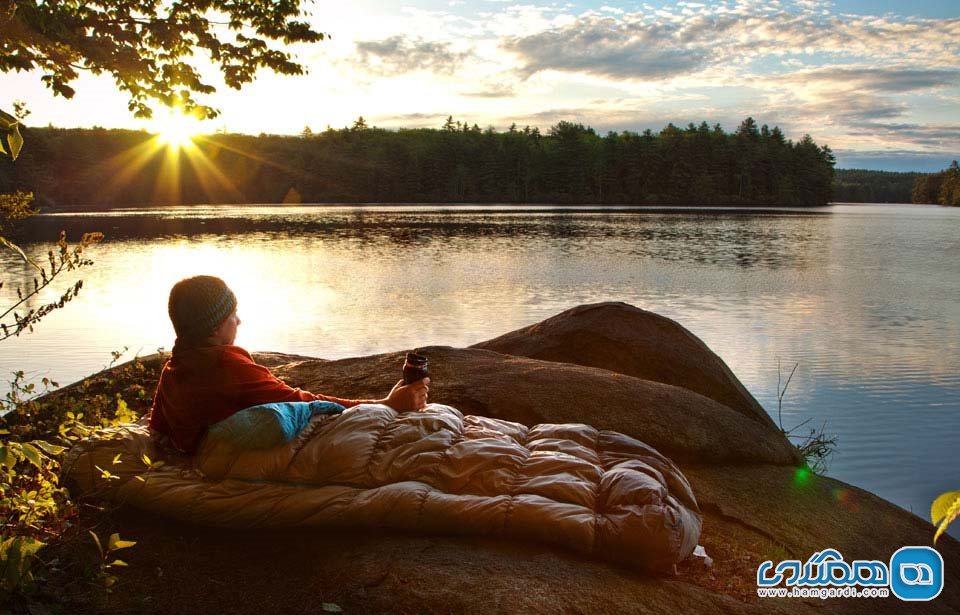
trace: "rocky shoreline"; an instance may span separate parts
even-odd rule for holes
[[[548,320],[468,348],[426,347],[419,349],[430,357],[433,379],[431,399],[467,412],[530,424],[580,422],[629,434],[651,445],[677,462],[690,482],[705,517],[701,542],[716,563],[708,569],[691,562],[672,577],[647,576],[536,544],[407,534],[333,531],[239,532],[181,525],[139,511],[121,510],[107,521],[139,545],[129,552],[119,591],[99,598],[93,609],[117,612],[322,612],[322,603],[338,604],[345,612],[485,612],[489,611],[703,613],[901,612],[950,613],[960,610],[960,543],[946,535],[936,545],[945,562],[945,585],[939,597],[928,603],[907,603],[896,599],[818,599],[756,598],[756,569],[763,560],[806,559],[819,550],[835,548],[848,560],[871,559],[886,561],[902,545],[930,545],[934,529],[930,523],[862,489],[803,470],[801,456],[719,357],[676,322],[618,302],[576,307]],[[270,353],[254,355],[292,385],[345,397],[376,397],[396,382],[403,352],[333,361]]]

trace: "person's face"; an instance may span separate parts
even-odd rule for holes
[[[232,345],[236,338],[238,326],[242,323],[235,310],[213,333],[213,337],[217,338],[220,344],[228,345]]]

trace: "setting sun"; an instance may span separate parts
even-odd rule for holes
[[[150,130],[155,133],[158,141],[171,149],[179,149],[188,147],[193,144],[193,137],[200,133],[200,122],[194,118],[175,110],[158,113],[152,121]]]

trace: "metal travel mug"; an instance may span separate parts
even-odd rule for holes
[[[410,385],[428,376],[428,360],[425,356],[415,353],[407,353],[403,369],[403,379],[405,385]]]

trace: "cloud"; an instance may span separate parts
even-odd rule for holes
[[[873,96],[863,92],[851,94],[844,92],[819,97],[813,101],[798,104],[796,108],[799,113],[812,116],[822,122],[850,124],[867,120],[890,119],[902,116],[909,108],[906,104],[901,102],[891,101],[883,97]]]
[[[894,67],[886,68],[832,66],[796,72],[786,76],[778,77],[778,80],[802,84],[820,83],[833,87],[839,86],[848,89],[854,88],[885,92],[899,93],[957,85],[960,81],[960,70],[948,69],[929,69]]]
[[[949,125],[917,122],[915,107],[919,96],[931,97],[930,90],[950,91],[960,80],[960,71],[952,69],[933,69],[910,67],[890,67],[836,66],[832,65],[776,76],[756,76],[754,82],[773,82],[775,86],[767,86],[769,107],[776,109],[789,126],[804,126],[804,130],[820,134],[819,140],[838,140],[848,145],[857,143],[867,147],[883,145],[927,151],[959,148],[960,144],[960,127]]]
[[[507,98],[515,96],[515,91],[512,85],[503,83],[499,84],[492,84],[478,90],[458,92],[462,96],[480,98]]]
[[[677,41],[678,26],[668,23],[644,25],[624,23],[612,18],[590,17],[570,25],[526,36],[507,39],[502,45],[504,49],[518,55],[524,63],[519,72],[526,77],[545,70],[588,73],[608,77],[627,79],[662,79],[699,70],[707,65],[711,54],[705,49],[696,45],[687,45]]]
[[[450,43],[446,42],[429,41],[421,38],[411,39],[401,35],[397,35],[381,40],[355,42],[356,55],[351,62],[369,72],[385,76],[423,70],[441,74],[452,75],[468,59],[473,55],[472,51],[454,51]]]
[[[894,142],[902,144],[909,144],[915,147],[927,150],[960,152],[960,125],[933,125],[910,123],[888,123],[865,121],[851,124],[852,129],[869,134],[873,137],[889,142]]]
[[[953,73],[960,50],[960,19],[927,19],[823,14],[819,6],[759,12],[747,2],[739,2],[734,10],[699,8],[695,15],[663,9],[652,12],[631,12],[616,18],[587,13],[565,24],[534,33],[503,37],[501,48],[516,55],[522,64],[521,74],[526,77],[547,70],[585,73],[616,79],[661,80],[696,73],[721,65],[746,67],[752,59],[831,54],[839,58],[868,59],[873,65],[881,60],[926,67],[902,71],[896,80],[884,79],[882,74],[862,73],[850,75],[860,79],[874,79],[878,87],[917,89],[955,80]]]
[[[926,126],[925,114],[948,118],[950,105],[960,98],[960,18],[931,19],[898,15],[856,15],[836,13],[829,2],[808,1],[729,0],[723,3],[683,2],[672,6],[614,10],[607,6],[582,12],[570,5],[514,4],[475,14],[434,13],[428,25],[414,28],[409,24],[390,30],[404,35],[356,43],[356,62],[376,76],[424,70],[438,74],[447,97],[412,109],[439,109],[444,112],[420,118],[416,114],[383,116],[391,125],[423,125],[446,117],[448,111],[500,126],[516,123],[546,128],[562,120],[581,122],[599,130],[661,130],[669,121],[680,126],[705,120],[733,130],[747,114],[770,126],[778,125],[794,140],[809,132],[819,143],[866,150],[896,148],[929,152],[957,149],[957,137],[952,126]]]
[[[371,118],[374,123],[393,126],[421,128],[425,127],[440,128],[443,124],[449,114],[415,112],[402,114],[378,115]]]

